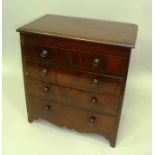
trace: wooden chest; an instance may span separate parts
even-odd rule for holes
[[[137,30],[137,26],[133,24],[87,19],[68,17],[53,15],[46,15],[16,30],[20,32],[23,66],[24,80],[28,117],[28,121],[31,122],[37,119],[44,119],[54,124],[67,127],[82,132],[97,133],[105,136],[109,140],[112,147],[115,146],[121,111],[127,76],[131,50],[135,45]]]

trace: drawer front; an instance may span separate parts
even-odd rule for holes
[[[114,95],[101,95],[94,93],[90,93],[83,91],[78,90],[76,89],[68,88],[66,87],[53,85],[45,82],[42,82],[28,78],[26,78],[27,91],[29,95],[34,96],[36,96],[50,99],[55,102],[60,102],[60,103],[72,105],[83,109],[95,111],[103,113],[103,112],[106,113],[116,115],[119,102],[119,97]]]
[[[25,67],[25,69],[24,74],[28,77],[29,77],[45,81],[53,83],[56,83],[57,82],[56,78],[57,80],[56,69],[53,67],[48,66],[50,65],[41,64],[27,61],[27,60],[24,61]]]
[[[61,85],[68,86],[73,88],[77,88],[81,90],[85,90],[90,92],[94,92],[100,94],[104,93],[113,94],[117,94],[117,95],[121,94],[122,91],[123,81],[122,79],[115,78],[104,76],[98,74],[94,74],[90,73],[80,72],[69,70],[58,69],[57,72],[57,83]]]
[[[105,132],[110,133],[113,131],[115,122],[115,118],[111,116],[104,115],[98,114],[94,112],[89,111],[85,111],[78,109],[73,108],[73,107],[62,104],[51,102],[48,100],[39,99],[34,97],[29,97],[29,106],[32,113],[37,117],[45,119],[51,122],[59,125],[68,127],[69,128],[73,128],[80,131],[87,132]]]
[[[85,90],[98,93],[104,93],[121,94],[121,92],[123,84],[123,80],[120,78],[114,78],[101,75],[97,74],[88,73],[76,71],[71,69],[65,69],[49,67],[48,65],[39,64],[33,63],[26,61],[25,64],[25,74],[31,77],[35,78],[49,82],[56,83],[59,85],[66,86],[68,86],[72,88],[76,88],[78,89]]]
[[[127,60],[124,58],[122,58],[114,56],[97,54],[87,53],[76,51],[72,51],[72,63],[75,67],[79,67],[83,69],[104,74],[118,76],[124,76],[125,70],[127,66]]]
[[[69,50],[67,49],[60,48],[56,47],[48,46],[49,47],[43,46],[30,45],[26,45],[24,46],[23,47],[23,55],[30,58],[36,58],[40,59],[40,61],[50,62],[52,64],[58,63],[56,64],[60,65],[68,65],[66,66],[70,65],[71,61],[71,55]]]

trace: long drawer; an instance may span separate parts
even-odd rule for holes
[[[92,92],[99,93],[106,93],[117,94],[117,95],[121,94],[123,85],[123,79],[121,78],[117,78],[106,76],[102,76],[104,75],[90,73],[82,72],[71,69],[67,69],[51,67],[48,65],[43,64],[39,63],[30,62],[25,60],[25,74],[30,77],[37,79],[44,80],[42,81],[50,82],[56,84],[73,88],[75,88]]]
[[[115,123],[115,117],[104,115],[98,114],[94,112],[89,111],[85,111],[73,108],[73,107],[62,104],[48,101],[50,100],[39,99],[35,97],[28,97],[30,112],[38,118],[42,118],[47,120],[55,124],[68,127],[69,128],[73,128],[79,131],[86,132],[97,132],[101,133],[104,132],[109,133],[113,132]]]
[[[89,93],[85,91],[81,91],[79,90],[56,85],[47,83],[48,82],[43,82],[36,80],[34,80],[30,78],[26,78],[27,93],[32,96],[42,97],[46,99],[51,99],[51,102],[57,102],[65,104],[67,104],[78,107],[82,109],[91,110],[93,111],[106,113],[115,115],[117,114],[117,110],[119,103],[119,97],[116,95],[101,95],[94,93]]]

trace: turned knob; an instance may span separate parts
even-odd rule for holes
[[[96,117],[92,116],[89,118],[89,123],[90,125],[94,125],[96,121]]]
[[[41,72],[41,76],[46,76],[48,71],[47,69],[43,69]]]
[[[96,97],[92,97],[91,102],[92,105],[96,105],[97,103],[97,98]]]
[[[98,78],[94,78],[92,82],[92,86],[93,84],[94,86],[98,84],[99,83],[99,79]]]
[[[49,91],[51,89],[48,87],[44,87],[43,90],[45,93]]]
[[[43,50],[40,54],[40,55],[42,58],[46,58],[48,55],[48,51],[47,50]]]
[[[51,105],[46,105],[45,108],[45,112],[49,112],[51,109]]]
[[[96,58],[92,61],[92,66],[95,67],[99,67],[100,63],[100,59]]]

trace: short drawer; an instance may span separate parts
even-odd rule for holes
[[[74,88],[78,88],[78,89],[87,91],[92,92],[94,92],[100,94],[104,93],[109,94],[119,95],[122,93],[123,85],[123,79],[121,78],[116,78],[108,76],[105,76],[100,74],[96,74],[83,72],[75,71],[71,70],[57,69],[57,74],[56,72],[57,78],[57,84],[67,86]]]
[[[121,78],[117,78],[105,76],[98,74],[89,73],[77,71],[68,68],[68,69],[57,68],[51,67],[47,65],[34,63],[27,61],[25,61],[25,75],[34,78],[49,82],[53,83],[57,83],[58,85],[67,86],[72,87],[70,88],[75,88],[92,92],[100,93],[104,93],[121,94],[123,85],[123,79]]]
[[[77,109],[66,105],[53,102],[52,102],[48,100],[39,99],[34,97],[29,97],[28,100],[29,104],[29,108],[30,110],[36,117],[45,119],[55,124],[68,127],[68,128],[72,128],[79,131],[86,132],[104,132],[109,133],[113,132],[115,123],[115,118],[111,116],[104,115],[98,114],[94,112]]]
[[[39,81],[28,78],[26,78],[27,93],[32,96],[42,97],[46,99],[50,99],[54,102],[59,102],[61,103],[70,105],[84,109],[90,110],[102,113],[106,113],[116,115],[119,102],[119,97],[116,95],[101,95],[94,93],[87,92],[85,91],[81,91],[76,89],[59,86],[51,84],[44,82]]]
[[[25,68],[24,71],[25,76],[33,78],[40,80],[47,81],[47,82],[56,83],[57,81],[56,68],[52,67],[51,67],[48,65],[43,64],[39,63],[30,62],[29,60],[25,60],[24,63]]]
[[[64,65],[66,66],[70,65],[71,61],[71,55],[69,50],[67,49],[60,48],[56,47],[48,46],[32,45],[27,45],[23,46],[23,55],[30,58],[36,58],[41,60],[39,61],[50,62],[51,64]]]
[[[124,58],[119,57],[110,55],[88,53],[84,52],[76,51],[72,51],[72,65],[76,67],[90,71],[91,71],[104,74],[118,76],[124,76],[125,71],[127,67],[127,60]]]

